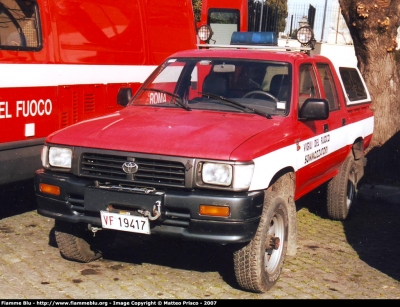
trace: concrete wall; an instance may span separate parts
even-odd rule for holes
[[[310,54],[320,54],[329,58],[334,64],[343,66],[357,66],[357,60],[355,55],[354,46],[352,45],[342,45],[323,43],[317,42],[314,49]],[[290,39],[289,40],[283,39],[278,39],[278,46],[300,47],[300,43],[296,40]]]
[[[331,59],[333,63],[342,65],[343,66],[349,65],[352,66],[357,66],[357,59],[355,55],[354,46],[352,45],[339,45],[324,43],[316,43],[315,50],[312,52],[315,54],[320,54],[325,56]]]

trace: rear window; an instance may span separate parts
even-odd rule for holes
[[[345,67],[340,67],[339,70],[345,91],[348,99],[347,104],[354,104],[369,101],[369,96],[364,83],[357,69],[353,68]]]
[[[212,27],[213,31],[213,35],[211,40],[212,40],[214,44],[225,44],[229,45],[231,38],[233,32],[239,31],[240,27],[239,20],[240,22],[240,14],[239,10],[233,9],[210,9],[208,13],[208,24]]]

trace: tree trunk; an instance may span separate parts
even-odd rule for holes
[[[375,125],[373,138],[367,154],[368,161],[366,173],[382,181],[392,183],[394,179],[399,184],[400,162],[400,102],[400,54],[396,44],[397,29],[400,24],[400,0],[339,0],[342,13],[352,37],[359,68],[366,82],[372,98],[372,105],[375,115]]]

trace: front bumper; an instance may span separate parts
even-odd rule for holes
[[[63,174],[51,172],[41,169],[35,172],[35,189],[38,205],[38,213],[44,216],[73,223],[85,223],[101,228],[100,211],[109,208],[125,211],[129,211],[137,215],[139,210],[146,210],[152,212],[157,204],[161,213],[160,217],[150,222],[151,234],[176,236],[183,239],[224,244],[246,242],[250,241],[254,236],[258,226],[262,210],[264,195],[264,191],[234,193],[225,191],[193,190],[188,191],[175,189],[158,191],[149,193],[141,189],[130,188],[126,189],[119,189],[114,186],[97,183],[93,180],[80,178],[70,174]],[[204,216],[199,213],[199,206],[205,205],[229,206],[231,214],[227,217]],[[55,196],[40,192],[39,185],[43,183],[60,187],[60,196]]]

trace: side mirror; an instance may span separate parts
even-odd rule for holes
[[[118,104],[124,107],[128,104],[132,97],[132,89],[130,88],[120,88],[117,95],[117,104]]]
[[[326,99],[318,98],[308,98],[303,104],[300,109],[299,114],[299,119],[307,121],[308,120],[324,120],[328,118],[329,116],[329,105],[327,100]]]

